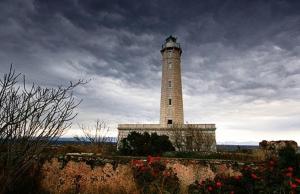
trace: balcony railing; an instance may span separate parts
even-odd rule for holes
[[[166,48],[173,48],[173,47],[177,48],[181,48],[180,45],[180,43],[170,42],[166,42],[168,43],[164,43],[162,46],[162,50]]]

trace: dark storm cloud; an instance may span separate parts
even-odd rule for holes
[[[129,119],[157,120],[158,116],[161,69],[160,47],[166,37],[171,34],[176,35],[183,49],[182,68],[184,93],[189,101],[185,101],[186,110],[191,111],[186,115],[199,114],[191,109],[202,105],[192,99],[200,99],[215,111],[216,96],[222,96],[219,109],[227,109],[234,103],[242,105],[260,100],[268,102],[277,101],[296,101],[300,99],[300,58],[300,2],[284,0],[238,1],[233,0],[189,1],[170,0],[164,1],[154,1],[77,0],[1,0],[0,5],[0,73],[7,71],[11,62],[17,70],[27,75],[30,80],[46,86],[53,86],[65,83],[70,80],[84,78],[92,80],[88,86],[77,91],[79,96],[84,99],[81,109],[84,118],[101,116],[114,117],[125,122]]]

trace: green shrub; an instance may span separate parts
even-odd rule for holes
[[[174,151],[175,149],[170,141],[168,136],[164,135],[157,135],[157,133],[154,133],[150,134],[146,132],[143,133],[143,134],[135,132],[131,132],[127,137],[127,138],[122,139],[121,144],[119,148],[120,153],[123,155],[133,155],[137,156],[156,155],[160,155],[165,152],[170,151]]]
[[[294,148],[290,147],[286,147],[282,149],[280,149],[278,154],[279,156],[279,166],[280,168],[284,168],[290,166],[294,167],[295,168],[300,161],[296,161],[298,160],[296,152]]]
[[[199,155],[201,154],[194,152],[186,152],[180,151],[182,152],[176,152],[176,157],[179,158],[199,158]]]

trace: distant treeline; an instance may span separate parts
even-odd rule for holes
[[[259,146],[257,145],[217,145],[217,150],[231,151],[246,150],[250,150],[259,148]]]
[[[91,142],[85,141],[86,142],[79,141],[74,138],[59,138],[58,140],[53,142],[53,144],[61,144],[59,145],[64,144],[80,144],[84,143],[88,144]],[[117,138],[115,137],[111,137],[106,139],[108,140],[106,143],[116,144],[117,142]]]

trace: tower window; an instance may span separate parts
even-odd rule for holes
[[[169,80],[168,83],[168,87],[171,88],[172,86],[172,81]]]
[[[172,99],[170,99],[168,101],[170,106],[171,104],[172,106]]]
[[[168,120],[167,123],[168,124],[172,124],[172,120]]]
[[[172,63],[170,61],[168,64],[168,68],[171,69],[172,69]]]

